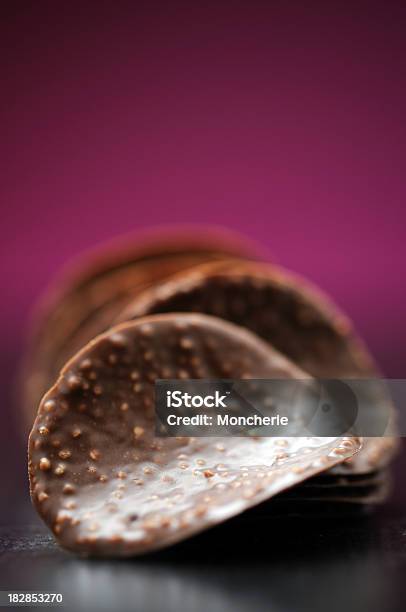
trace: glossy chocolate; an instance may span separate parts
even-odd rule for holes
[[[301,370],[249,331],[222,320],[198,314],[168,314],[149,317],[121,325],[92,341],[65,366],[57,382],[43,398],[29,440],[29,468],[32,502],[63,547],[88,555],[105,556],[122,556],[138,554],[166,546],[223,521],[352,456],[360,447],[360,440],[352,438],[291,438],[283,440],[271,438],[157,438],[154,434],[154,381],[158,378],[258,378],[305,377]]]

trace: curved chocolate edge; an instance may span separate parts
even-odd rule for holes
[[[219,523],[272,496],[352,456],[361,447],[358,439],[338,438],[286,439],[282,446],[272,439],[220,438],[156,438],[154,434],[153,384],[157,377],[174,378],[219,378],[231,375],[235,378],[307,377],[297,367],[247,330],[210,316],[187,314],[170,314],[153,316],[120,325],[92,341],[65,365],[57,382],[43,398],[29,440],[29,474],[32,500],[41,517],[52,530],[62,546],[80,553],[98,556],[124,556],[142,553],[169,545]]]
[[[317,378],[341,378],[379,377],[378,370],[362,341],[356,334],[349,320],[333,303],[329,298],[307,281],[276,265],[242,261],[209,263],[177,275],[139,295],[117,318],[117,322],[132,319],[150,314],[174,311],[201,312],[217,316],[246,327],[264,339],[304,370]],[[363,452],[334,469],[336,473],[365,473],[388,464],[398,449],[398,440],[394,437],[365,439]]]
[[[120,310],[141,290],[179,271],[208,261],[230,257],[257,257],[259,249],[241,236],[220,228],[187,226],[178,228],[163,228],[152,231],[129,235],[109,242],[83,255],[63,270],[38,304],[32,322],[32,327],[20,378],[23,390],[23,404],[26,423],[31,426],[40,398],[53,381],[65,361],[94,336],[104,331],[109,327]]]
[[[340,377],[377,376],[377,369],[361,341],[356,335],[347,317],[322,293],[307,281],[283,269],[271,264],[233,260],[235,261],[207,263],[176,275],[138,295],[133,301],[117,318],[116,323],[151,314],[170,312],[200,312],[219,317],[249,329],[268,342],[304,370],[317,377]]]

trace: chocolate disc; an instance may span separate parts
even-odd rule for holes
[[[221,522],[350,457],[361,447],[357,438],[291,438],[283,440],[272,438],[179,438],[155,436],[154,401],[154,381],[158,378],[261,378],[306,377],[297,367],[249,331],[213,317],[190,314],[169,314],[154,316],[123,324],[96,338],[67,363],[56,383],[43,398],[29,440],[29,473],[33,503],[62,546],[89,555],[133,555],[164,547]]]
[[[371,358],[360,340],[355,334],[349,321],[329,299],[305,281],[276,266],[253,262],[236,261],[209,263],[178,275],[139,295],[116,320],[123,321],[151,314],[167,312],[200,312],[216,316],[246,327],[264,339],[305,371],[318,378],[374,378],[379,376]],[[397,439],[389,438],[366,438],[363,451],[347,463],[336,467],[339,472],[367,472],[387,464],[397,448]]]
[[[139,235],[127,237],[102,246],[94,252],[81,257],[76,263],[60,275],[39,306],[22,377],[24,392],[23,402],[27,423],[31,426],[41,397],[53,382],[65,361],[95,336],[110,327],[115,317],[138,292],[175,273],[205,262],[231,257],[255,257],[255,248],[245,240],[228,232],[211,228],[201,229],[187,228],[183,230],[163,230],[145,236]]]
[[[347,318],[323,295],[303,280],[273,265],[239,261],[217,262],[200,266],[173,277],[140,294],[118,318],[118,322],[152,314],[170,312],[199,312],[216,316],[246,327],[268,342],[304,370],[319,378],[350,377],[372,374],[377,374],[372,361],[359,340],[355,335]]]

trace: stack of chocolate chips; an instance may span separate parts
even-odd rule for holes
[[[189,228],[186,232],[160,234],[143,242],[133,237],[125,247],[111,244],[76,266],[76,271],[65,274],[42,304],[24,367],[24,406],[27,423],[33,424],[29,446],[31,496],[36,508],[64,547],[90,555],[131,555],[166,546],[270,499],[269,504],[277,512],[295,513],[330,507],[351,508],[384,501],[388,488],[387,466],[396,448],[396,438],[307,437],[303,438],[155,438],[154,433],[154,384],[157,379],[218,378],[375,378],[379,375],[373,361],[343,314],[319,291],[282,268],[260,261],[257,248],[241,239],[206,229],[203,234]]]

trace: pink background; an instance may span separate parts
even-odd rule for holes
[[[1,238],[2,319],[0,325],[5,400],[2,409],[10,407],[9,383],[15,373],[30,307],[60,266],[81,250],[120,233],[158,223],[199,222],[219,224],[242,231],[265,244],[279,262],[311,278],[331,294],[352,317],[388,376],[406,376],[405,314],[405,211],[406,4],[387,2],[231,2],[199,3],[113,2],[36,2],[2,3],[2,78],[0,104],[2,133]]]

